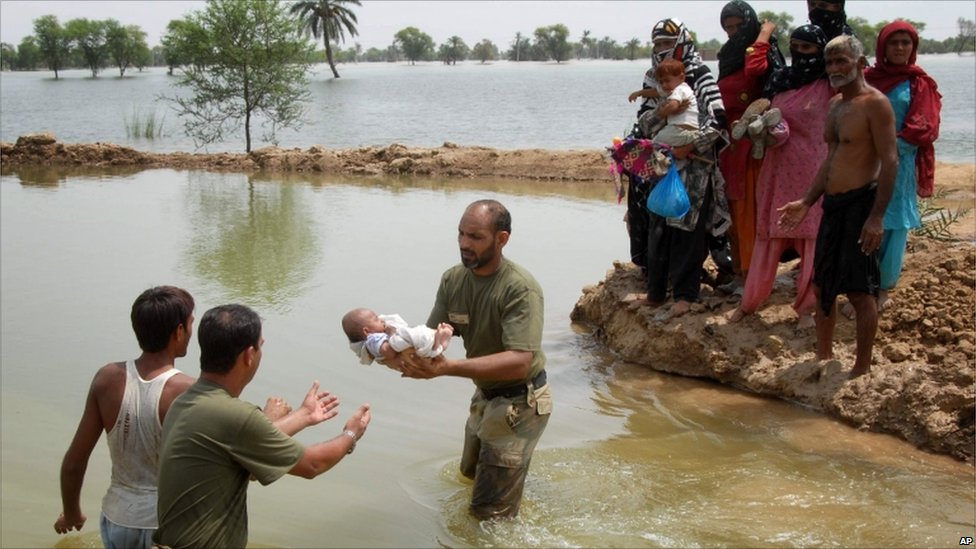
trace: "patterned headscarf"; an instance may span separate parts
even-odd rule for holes
[[[761,24],[753,8],[743,0],[732,0],[726,4],[721,13],[720,21],[724,28],[725,20],[730,17],[738,17],[742,19],[742,25],[735,34],[731,36],[718,52],[719,68],[718,81],[741,70],[745,64],[746,49],[754,43],[758,37],[761,29]],[[769,41],[771,46],[767,56],[768,70],[774,70],[785,65],[785,61],[774,36]]]
[[[676,59],[682,61],[688,73],[694,66],[704,64],[694,44],[691,34],[680,20],[672,18],[659,21],[652,29],[652,43],[661,40],[674,40],[675,44],[671,49],[660,52],[652,53],[652,65],[655,69],[659,63],[665,59]]]
[[[826,76],[825,68],[824,49],[828,41],[824,31],[817,26],[808,24],[796,28],[791,34],[791,38],[815,44],[818,46],[818,51],[812,54],[802,54],[791,47],[791,66],[778,69],[771,74],[763,92],[764,97],[771,98],[778,93],[792,89],[796,89]]]
[[[828,41],[842,34],[853,35],[853,31],[846,21],[845,0],[823,0],[830,4],[840,5],[841,9],[835,12],[819,8],[809,9],[808,16],[811,23],[821,28],[825,34]]]

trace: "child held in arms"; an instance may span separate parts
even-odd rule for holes
[[[410,327],[399,315],[377,315],[374,311],[364,308],[357,308],[346,313],[342,319],[342,327],[349,340],[351,349],[360,359],[360,363],[366,365],[376,361],[394,369],[394,361],[406,348],[413,348],[418,355],[429,358],[442,354],[447,348],[453,335],[453,327],[446,323],[439,324],[436,330],[423,325]]]

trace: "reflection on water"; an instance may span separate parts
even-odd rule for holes
[[[321,255],[314,222],[306,205],[301,202],[301,188],[294,185],[271,182],[265,177],[250,175],[230,176],[217,181],[206,175],[190,172],[186,205],[192,236],[186,252],[195,271],[201,278],[221,287],[228,300],[239,301],[261,310],[268,308],[284,312],[303,292]]]
[[[105,361],[124,359],[136,351],[127,312],[135,296],[150,284],[173,283],[192,290],[198,313],[228,300],[251,303],[265,319],[266,347],[260,371],[241,398],[257,403],[276,393],[297,404],[313,378],[343,399],[341,419],[360,401],[373,404],[374,420],[354,455],[314,482],[292,477],[248,489],[250,542],[253,547],[417,547],[954,546],[974,529],[973,467],[921,452],[892,437],[859,432],[799,408],[691,379],[676,378],[619,361],[589,335],[572,327],[568,316],[584,285],[598,282],[614,260],[627,256],[621,207],[614,202],[612,185],[506,181],[334,178],[311,174],[253,175],[152,170],[130,174],[52,171],[43,177],[55,186],[35,187],[24,171],[0,176],[0,306],[2,310],[0,547],[98,546],[97,512],[108,481],[109,459],[104,443],[93,454],[81,501],[90,519],[82,533],[60,538],[50,529],[59,507],[55,474],[83,406],[91,374]],[[342,313],[355,306],[368,306],[420,321],[429,313],[441,272],[457,261],[457,221],[467,203],[486,196],[500,199],[513,213],[514,234],[505,254],[532,271],[546,292],[545,348],[556,409],[532,461],[520,517],[512,522],[478,523],[466,513],[472,485],[457,473],[464,419],[473,385],[463,379],[405,380],[386,369],[358,366],[338,325]],[[335,436],[338,423],[307,429],[298,438],[308,444]],[[178,367],[196,376],[198,349],[193,345]]]
[[[107,168],[85,167],[43,166],[22,166],[8,167],[0,168],[0,174],[5,175],[16,176],[22,185],[39,188],[60,186],[67,182],[69,178],[73,180],[85,179],[94,180],[101,180],[131,176],[143,170],[140,166],[132,166]]]

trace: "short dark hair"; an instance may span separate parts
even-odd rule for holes
[[[685,68],[683,62],[676,59],[669,58],[661,61],[655,69],[654,74],[655,78],[659,80],[666,76],[670,76],[683,77],[685,74]]]
[[[228,304],[212,308],[203,315],[198,328],[198,339],[201,350],[200,363],[201,371],[213,373],[226,373],[231,370],[241,352],[251,347],[259,347],[261,335],[261,320],[258,314],[248,307],[240,304]]]
[[[144,352],[151,353],[160,352],[166,348],[172,336],[179,326],[185,326],[193,312],[195,305],[193,298],[186,290],[172,286],[158,286],[147,289],[138,296],[132,306],[130,314],[131,323],[140,347]]]
[[[498,201],[490,199],[483,199],[474,202],[468,206],[468,210],[477,207],[485,207],[492,219],[494,232],[506,231],[511,235],[511,216],[507,208]]]

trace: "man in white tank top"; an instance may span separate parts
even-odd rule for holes
[[[175,359],[185,356],[192,334],[194,300],[187,291],[171,286],[148,288],[132,304],[131,320],[142,354],[135,360],[107,364],[98,370],[91,383],[82,417],[75,435],[63,459],[61,470],[61,493],[63,509],[54,526],[58,533],[80,530],[87,519],[81,508],[81,490],[89,458],[102,432],[106,430],[112,465],[111,485],[103,499],[100,526],[102,541],[106,548],[152,547],[151,536],[157,525],[156,509],[158,476],[158,459],[162,422],[173,400],[187,389],[195,380],[174,368]]]

